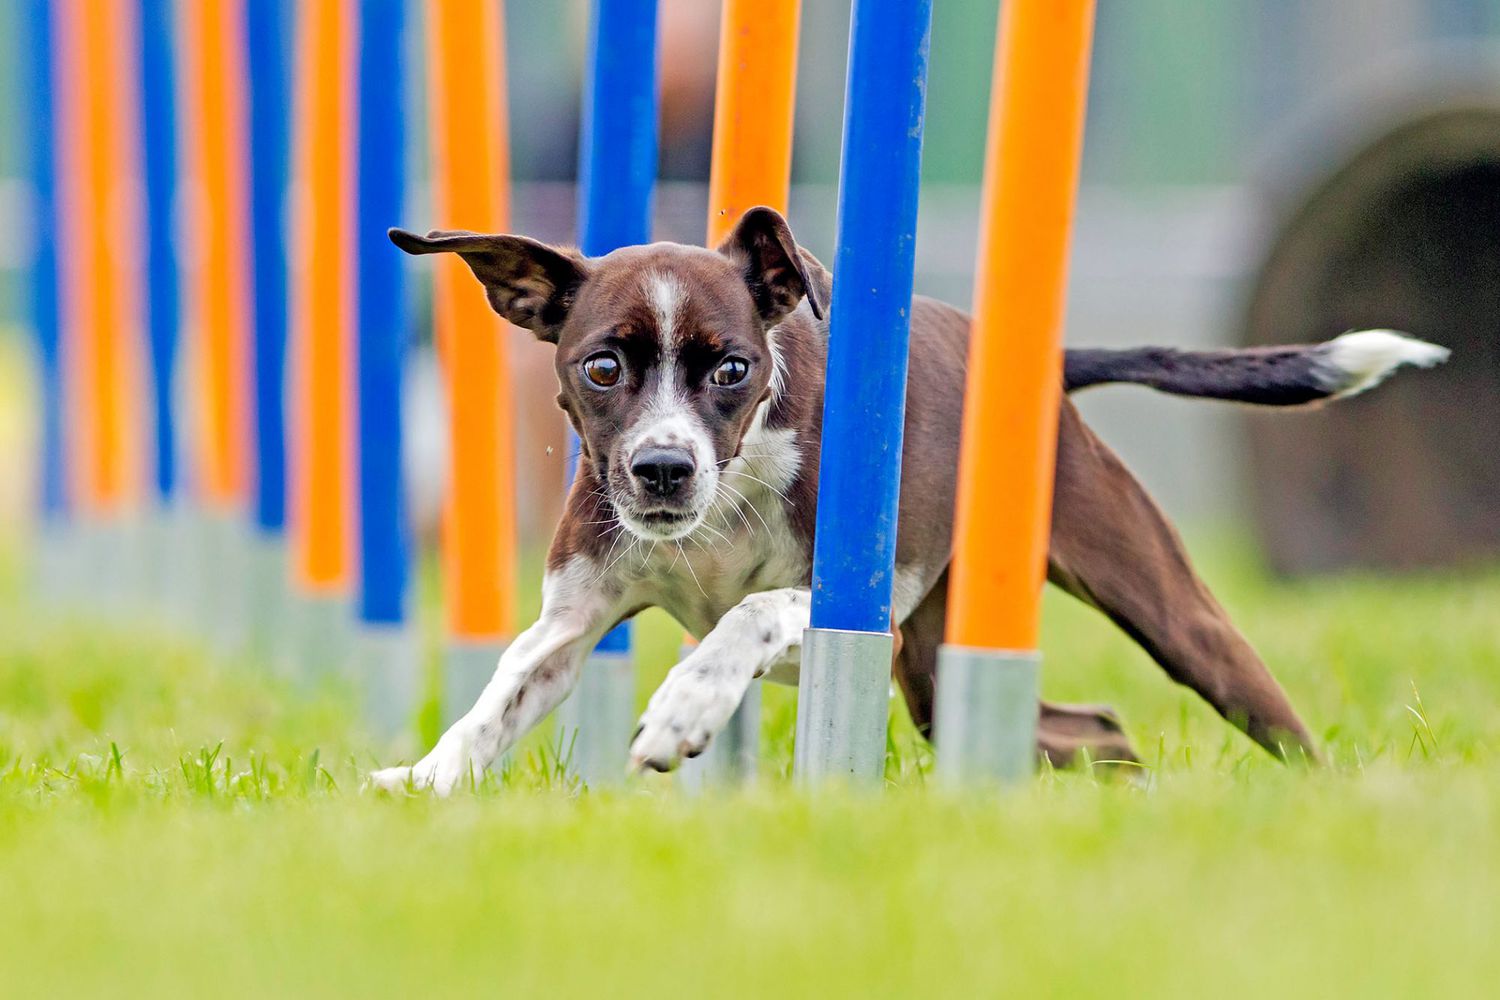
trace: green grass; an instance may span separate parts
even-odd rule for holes
[[[1495,768],[1500,736],[1500,575],[1275,584],[1235,545],[1207,546],[1209,578],[1330,748],[1329,769],[1281,769],[1178,689],[1094,613],[1058,598],[1047,605],[1045,685],[1052,696],[1114,702],[1147,760],[1133,780],[1086,772],[1046,773],[1014,795],[952,797],[926,785],[926,753],[898,715],[885,793],[800,795],[785,784],[793,706],[788,693],[767,693],[766,780],[749,793],[690,800],[656,775],[611,793],[589,793],[560,778],[544,734],[503,779],[448,803],[362,792],[361,773],[383,758],[337,696],[308,697],[244,664],[221,661],[181,638],[42,614],[14,557],[0,562],[0,981],[5,995],[688,995],[1217,996],[1478,995],[1500,976],[1500,783]],[[644,628],[643,698],[676,637],[658,618]]]

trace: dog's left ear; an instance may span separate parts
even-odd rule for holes
[[[798,246],[784,218],[772,208],[761,206],[748,210],[718,249],[720,253],[738,262],[761,317],[768,324],[774,324],[791,312],[805,296],[815,317],[823,320],[827,312],[823,287],[812,275],[816,264]]]

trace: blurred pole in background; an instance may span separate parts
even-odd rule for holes
[[[244,516],[249,482],[250,326],[247,105],[244,31],[247,27],[240,0],[204,0],[179,6],[184,44],[187,156],[193,198],[189,207],[193,271],[189,327],[193,407],[198,438],[194,465],[200,507],[194,539],[196,570],[194,583],[206,633],[227,652],[244,649],[249,621],[248,544]]]
[[[1038,646],[1041,593],[1046,574],[1062,376],[1062,345],[1070,245],[1083,142],[1094,0],[1009,0],[998,27],[975,299],[976,309],[969,359],[946,640],[939,653],[935,729],[940,774],[954,782],[1018,782],[1034,767],[1040,660]]]
[[[715,247],[723,241],[747,209],[764,204],[786,214],[792,161],[800,0],[726,0],[722,12],[708,202],[707,246]],[[749,780],[755,776],[760,734],[760,684],[752,684],[730,721],[702,755],[682,763],[681,779],[686,787]]]
[[[657,0],[593,0],[586,51],[579,175],[579,241],[586,256],[601,256],[621,247],[649,242],[651,235],[651,210],[657,163]],[[581,779],[592,786],[620,783],[624,777],[630,739],[635,723],[635,676],[628,623],[622,623],[602,639],[584,666],[578,686],[558,710],[560,747]],[[576,443],[570,446],[570,469],[576,468]]]
[[[402,256],[385,235],[387,228],[400,222],[404,200],[405,135],[403,103],[405,0],[367,0],[360,6],[357,254],[359,558],[358,578],[359,646],[355,682],[363,697],[368,721],[378,736],[390,740],[412,719],[418,675],[417,643],[409,625],[407,531],[402,494],[402,373],[408,317]]]
[[[81,595],[91,609],[114,612],[134,584],[127,571],[140,563],[130,552],[127,525],[140,485],[139,419],[135,416],[140,374],[140,333],[133,233],[137,225],[136,182],[128,162],[136,125],[133,12],[120,0],[96,4],[67,0],[57,3],[56,36],[64,61],[65,103],[59,115],[68,136],[65,155],[67,186],[62,193],[67,221],[64,237],[75,250],[64,255],[64,359],[71,372],[66,412],[75,416],[75,484],[83,558]]]
[[[515,618],[515,452],[505,324],[495,315],[461,258],[446,254],[434,271],[434,329],[445,376],[450,418],[449,490],[444,509],[442,544],[448,644],[444,666],[443,715],[450,724],[472,705],[493,673]],[[509,226],[509,155],[502,10],[498,0],[477,0],[467,3],[444,3],[427,7],[430,138],[433,160],[433,217],[436,227],[499,233]]]
[[[151,407],[146,417],[154,447],[154,488],[145,513],[143,559],[151,576],[148,592],[156,613],[168,620],[183,620],[178,613],[191,606],[185,579],[191,578],[192,563],[184,535],[186,524],[180,487],[175,399],[180,313],[177,248],[174,218],[179,196],[173,0],[139,0],[140,46],[141,143],[144,167],[145,227],[146,306],[151,378]]]
[[[30,279],[30,312],[38,365],[40,446],[38,455],[39,489],[37,498],[41,529],[35,552],[43,596],[53,602],[64,598],[68,584],[70,541],[63,416],[64,393],[58,273],[59,232],[56,149],[59,125],[54,90],[53,4],[48,0],[26,0],[27,45],[21,51],[27,56],[29,99],[28,133],[31,138],[30,178],[33,195],[32,207],[33,257]]]
[[[254,323],[252,342],[255,413],[251,426],[256,478],[251,491],[251,544],[249,576],[249,655],[265,667],[289,657],[287,634],[293,623],[287,554],[287,256],[287,173],[291,107],[288,98],[289,9],[284,0],[253,0],[245,5],[245,58],[249,71],[249,160],[251,203],[251,282]]]
[[[298,9],[297,121],[293,221],[288,238],[295,264],[291,333],[293,410],[287,440],[294,449],[291,506],[292,575],[299,594],[295,643],[298,669],[311,683],[328,679],[347,661],[352,624],[349,601],[353,493],[351,488],[352,426],[353,255],[351,248],[353,198],[354,60],[353,5],[347,0],[306,0]]]
[[[252,258],[254,414],[252,428],[256,476],[252,493],[252,530],[249,573],[250,655],[261,664],[272,664],[291,653],[284,636],[292,622],[286,537],[286,457],[285,392],[288,302],[286,223],[290,114],[288,82],[291,23],[285,0],[253,0],[245,4],[250,144],[249,179]]]

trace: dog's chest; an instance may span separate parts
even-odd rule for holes
[[[639,579],[641,601],[663,607],[698,638],[706,634],[728,610],[752,593],[786,587],[806,586],[810,560],[789,531],[779,505],[761,512],[764,523],[748,509],[742,511],[750,526],[731,510],[727,519],[715,519],[711,530],[701,530],[683,543],[661,543],[650,557]]]

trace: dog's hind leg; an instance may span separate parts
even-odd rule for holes
[[[914,723],[923,736],[932,737],[935,677],[938,651],[944,637],[948,577],[946,572],[900,628],[901,646],[894,665],[895,675]],[[1114,711],[1109,706],[1057,704],[1043,700],[1040,704],[1037,736],[1038,754],[1057,767],[1072,765],[1085,751],[1092,760],[1133,761],[1137,759]]]
[[[1179,536],[1144,489],[1107,446],[1088,429],[1071,403],[1065,401],[1061,411],[1049,571],[1051,581],[1104,613],[1141,645],[1173,679],[1194,689],[1220,713],[1272,753],[1283,758],[1318,759],[1313,742],[1278,683],[1194,571]]]

